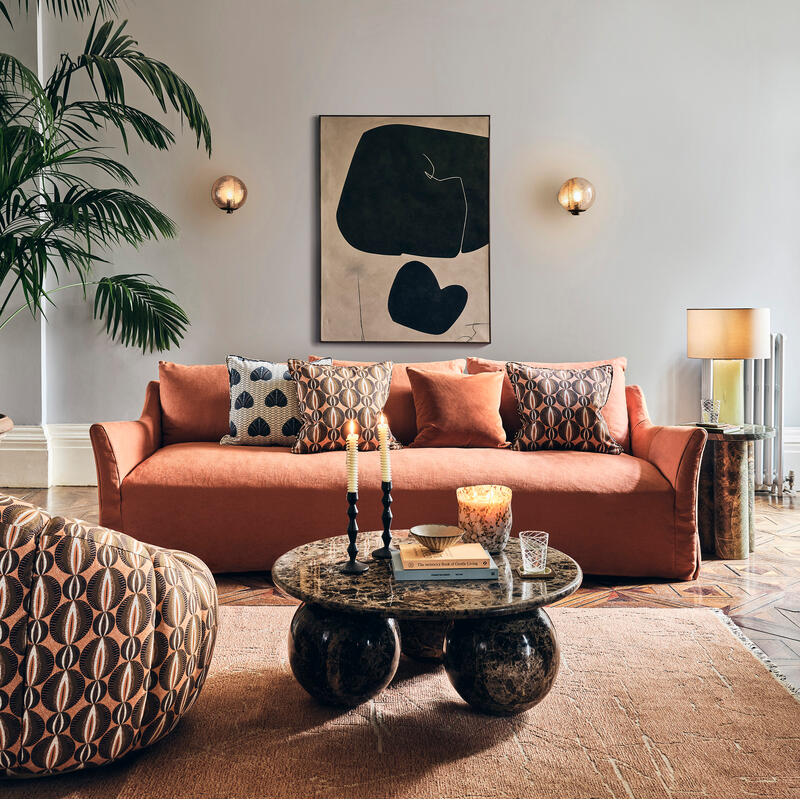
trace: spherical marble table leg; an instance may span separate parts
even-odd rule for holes
[[[403,654],[415,660],[438,663],[442,663],[443,657],[444,640],[451,621],[400,620],[399,624],[401,636],[401,647]]]
[[[480,711],[496,715],[512,715],[528,709],[540,702],[550,690],[559,667],[559,647],[551,620],[544,610],[537,609],[524,615],[456,621],[448,632],[445,642],[444,665],[451,683],[464,700]]]
[[[304,604],[299,607],[292,620],[289,636],[289,659],[295,678],[308,693],[324,704],[351,707],[356,706],[374,697],[389,684],[397,669],[400,653],[400,640],[396,620],[367,615],[350,615],[333,612],[314,605]]]

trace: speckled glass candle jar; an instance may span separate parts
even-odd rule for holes
[[[465,531],[462,541],[480,543],[489,553],[499,553],[505,548],[510,535],[512,523],[512,513],[511,506],[512,492],[509,487],[498,485],[477,485],[457,488],[458,510],[458,526]]]

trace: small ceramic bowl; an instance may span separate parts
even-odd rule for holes
[[[410,535],[420,544],[433,552],[440,552],[460,541],[464,533],[463,529],[457,527],[437,524],[428,524],[424,525],[420,525],[410,528]]]

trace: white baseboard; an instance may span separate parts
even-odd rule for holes
[[[90,424],[56,424],[45,426],[50,450],[49,475],[49,485],[92,486],[97,484],[95,465],[89,434]]]
[[[49,486],[49,458],[47,437],[42,426],[29,426],[19,425],[0,438],[0,486],[15,488],[41,488]]]
[[[96,475],[93,454],[90,441],[88,424],[55,424],[44,426],[17,426],[7,434],[0,438],[0,486],[12,488],[45,488],[56,485],[79,486],[96,486]]]
[[[800,479],[800,427],[793,427],[784,429],[784,464],[786,474],[790,470],[794,471],[796,476]]]

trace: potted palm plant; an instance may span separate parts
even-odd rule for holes
[[[43,82],[21,60],[0,52],[0,334],[21,313],[41,315],[58,291],[81,290],[88,299],[93,296],[94,317],[102,322],[108,335],[124,345],[140,347],[143,352],[163,351],[180,342],[190,321],[171,293],[148,274],[102,275],[108,251],[120,243],[139,245],[148,240],[174,237],[178,229],[169,217],[133,190],[137,182],[131,170],[112,153],[105,140],[109,131],[117,130],[125,153],[131,136],[159,150],[167,150],[176,140],[170,129],[149,113],[126,102],[126,81],[143,83],[163,112],[175,112],[195,136],[196,145],[211,155],[211,134],[208,120],[191,87],[166,64],[144,54],[116,17],[116,0],[41,0],[48,10],[60,16],[71,14],[92,21],[81,53],[61,55],[51,75]],[[0,15],[13,24],[6,3],[0,0]],[[27,10],[29,0],[17,0],[21,11]],[[82,94],[75,91],[78,84],[91,87]]]

